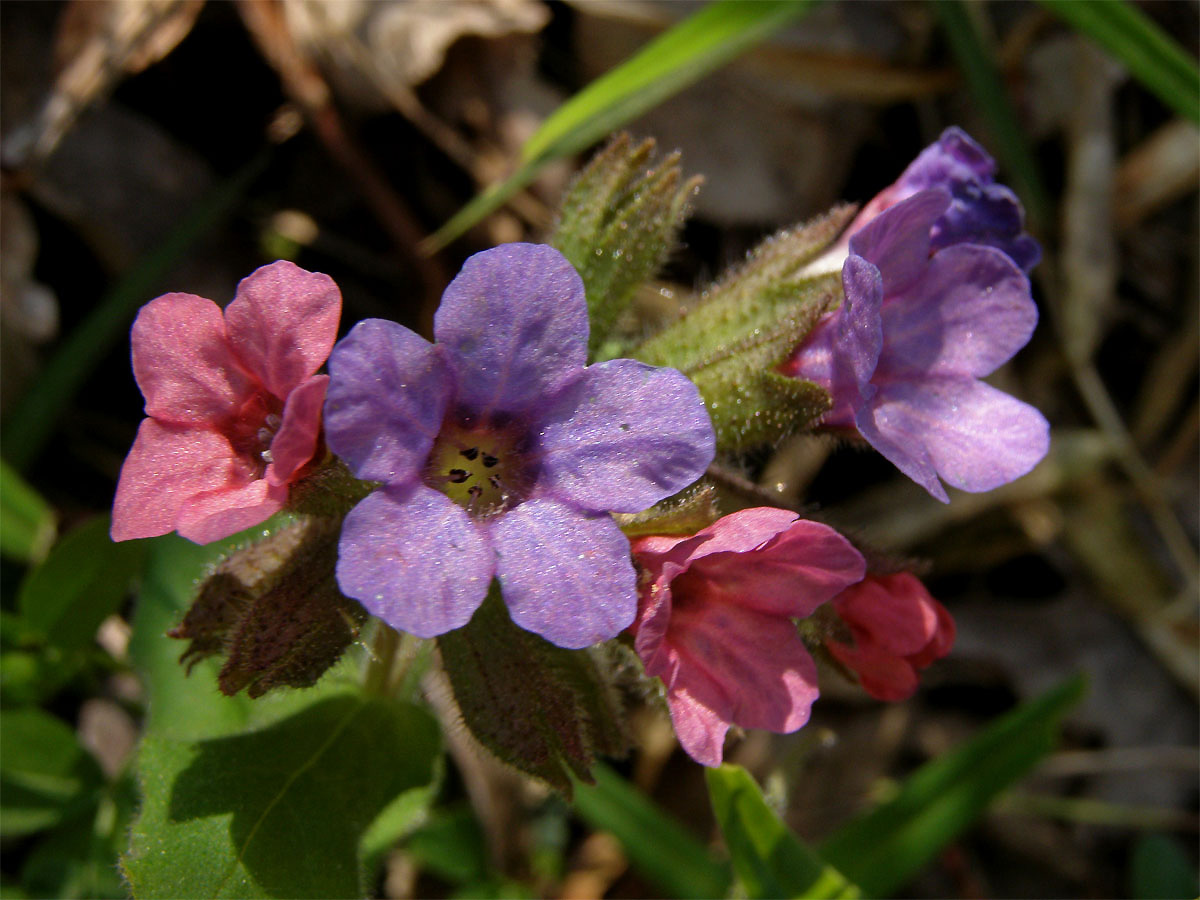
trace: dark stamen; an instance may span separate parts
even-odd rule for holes
[[[483,491],[482,487],[478,485],[474,485],[468,489],[468,494],[473,498],[478,499]]]
[[[482,459],[484,466],[491,468],[498,464],[499,461],[497,457],[485,453]]]
[[[472,448],[461,450],[460,454],[468,460],[472,461],[476,459],[479,453],[478,448],[472,447]]]
[[[447,478],[451,483],[460,484],[466,481],[471,475],[465,470],[456,468],[449,471]]]
[[[501,480],[499,476],[495,474],[488,476],[488,482],[493,488],[500,489]]]

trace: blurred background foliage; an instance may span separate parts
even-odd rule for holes
[[[832,524],[913,559],[959,623],[958,645],[911,702],[883,707],[827,674],[811,724],[794,736],[751,733],[729,755],[766,787],[764,798],[732,768],[706,773],[677,749],[661,708],[642,702],[632,721],[639,750],[568,804],[481,757],[453,722],[444,723],[451,761],[431,813],[376,834],[381,896],[706,896],[723,892],[734,875],[750,897],[804,891],[831,875],[797,849],[773,860],[756,841],[773,833],[784,848],[799,835],[870,893],[910,896],[1194,896],[1198,828],[1197,723],[1198,267],[1197,3],[1189,2],[654,2],[203,0],[6,2],[0,12],[2,446],[0,544],[3,553],[0,886],[6,896],[123,896],[115,865],[137,797],[128,766],[147,705],[129,587],[181,550],[112,547],[104,516],[141,412],[124,336],[139,305],[170,289],[228,300],[239,277],[280,256],[334,276],[345,296],[344,324],[379,315],[427,332],[442,289],[467,255],[502,241],[542,239],[579,156],[619,125],[682,152],[685,172],[706,178],[679,251],[635,307],[645,323],[667,316],[770,231],[820,213],[837,200],[867,201],[948,124],[962,125],[997,156],[1047,254],[1033,276],[1043,322],[1031,345],[996,377],[1005,389],[1039,406],[1055,427],[1051,456],[1032,474],[1000,490],[939,505],[873,455],[807,436],[740,460],[729,482],[787,504],[815,504]],[[945,834],[896,845],[897,821],[855,817],[885,799]],[[1038,761],[1032,775],[988,805],[953,789],[973,772],[990,771],[996,788]],[[853,849],[875,844],[883,861],[858,873]]]

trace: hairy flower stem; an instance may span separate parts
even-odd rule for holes
[[[382,621],[376,619],[375,628],[363,677],[364,692],[369,695],[383,696],[389,693],[392,671],[401,639],[400,634]]]

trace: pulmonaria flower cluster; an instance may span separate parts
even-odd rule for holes
[[[681,745],[695,760],[711,767],[720,764],[725,736],[731,725],[789,733],[805,725],[818,692],[816,666],[792,620],[806,618],[833,596],[862,579],[866,567],[862,556],[846,539],[824,524],[798,519],[793,512],[774,508],[752,508],[728,515],[689,537],[646,536],[633,543],[634,558],[643,572],[634,644],[648,675],[660,677],[665,684],[671,717]]]
[[[261,522],[285,506],[289,489],[316,453],[328,376],[315,374],[328,356],[336,338],[341,308],[341,293],[328,275],[308,272],[285,260],[260,268],[240,282],[235,298],[224,311],[212,301],[187,293],[167,293],[144,306],[133,325],[131,337],[134,375],[146,401],[146,417],[122,468],[113,507],[111,537],[116,541],[156,536],[174,531],[200,544],[215,541]]]
[[[879,214],[852,235],[842,271],[844,301],[838,309],[823,318],[782,367],[784,373],[819,384],[830,393],[834,406],[821,422],[824,428],[854,431],[938,500],[949,501],[940,480],[969,492],[987,491],[1027,473],[1045,456],[1049,442],[1048,423],[1036,409],[978,380],[1009,360],[1029,340],[1039,317],[1023,269],[1002,250],[985,244],[994,237],[985,227],[990,204],[977,209],[961,202],[946,186],[919,190]],[[1037,259],[1025,239],[1007,241],[1026,262]],[[933,181],[940,169],[930,163],[909,181]],[[971,225],[978,226],[980,243],[960,243],[973,237]]]
[[[346,516],[336,575],[342,591],[392,626],[426,638],[463,626],[480,606],[495,575],[514,623],[562,647],[581,648],[612,637],[629,625],[636,611],[635,577],[627,540],[608,512],[637,512],[697,481],[715,455],[712,425],[695,386],[679,372],[621,358],[586,367],[588,316],[583,284],[572,266],[550,246],[511,243],[471,257],[446,291],[434,321],[435,345],[392,321],[364,320],[334,349],[330,362],[332,381],[325,409],[327,441],[358,478],[384,483]]]
[[[915,576],[905,571],[886,575],[869,575],[834,598],[829,606],[849,630],[849,642],[832,635],[824,643],[832,656],[856,674],[863,689],[874,698],[886,701],[900,701],[912,696],[918,685],[917,672],[948,653],[954,641],[956,629],[952,617]]]

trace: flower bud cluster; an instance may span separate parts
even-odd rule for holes
[[[567,791],[598,753],[620,753],[627,741],[600,644],[627,635],[648,676],[661,678],[679,742],[697,761],[716,766],[731,726],[793,732],[807,721],[819,688],[812,649],[853,675],[873,697],[896,701],[915,691],[918,671],[950,651],[954,621],[911,573],[870,571],[861,551],[830,527],[769,506],[721,513],[705,475],[716,456],[767,446],[796,431],[831,431],[869,444],[938,499],[949,501],[942,482],[970,491],[990,490],[1027,472],[1046,453],[1048,428],[1039,412],[980,381],[1027,343],[1037,319],[1026,273],[1038,257],[1013,194],[993,181],[991,160],[966,134],[952,129],[856,218],[849,206],[774,236],[703,293],[685,314],[649,336],[629,326],[633,295],[667,260],[699,181],[683,177],[677,154],[655,163],[653,145],[619,137],[586,168],[569,191],[550,245],[508,244],[472,256],[447,288],[434,319],[433,342],[392,321],[360,321],[336,344],[341,295],[331,279],[281,260],[246,277],[227,309],[189,294],[167,294],[144,306],[132,330],[133,363],[148,413],[120,476],[113,514],[114,541],[177,532],[202,544],[229,536],[286,509],[298,518],[239,550],[214,571],[174,636],[191,640],[184,660],[223,653],[221,687],[229,693],[311,685],[354,638],[368,615],[419,638],[435,638],[465,724],[498,757]],[[816,617],[831,627],[797,628]]]

